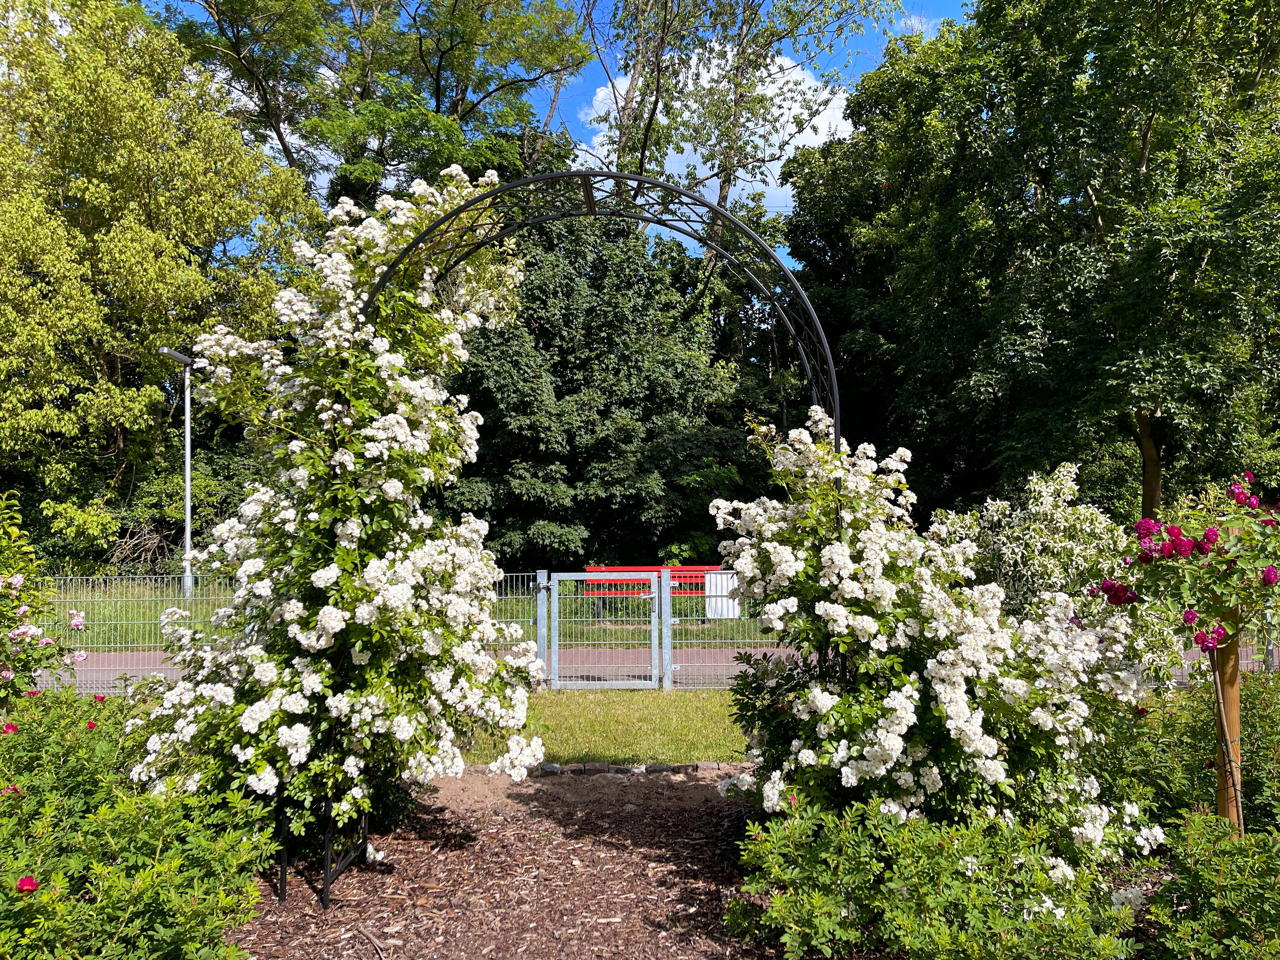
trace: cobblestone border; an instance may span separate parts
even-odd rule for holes
[[[702,761],[694,763],[674,764],[653,764],[630,766],[597,762],[566,764],[544,763],[527,769],[528,778],[567,775],[595,775],[602,774],[635,775],[712,773],[730,773],[751,765],[744,763],[728,763]],[[468,765],[467,772],[488,773],[488,766],[484,764]]]

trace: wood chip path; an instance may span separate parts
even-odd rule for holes
[[[471,771],[459,780],[446,781],[394,835],[372,838],[386,860],[351,869],[335,886],[332,906],[326,913],[298,873],[291,873],[289,901],[281,906],[266,885],[259,918],[231,937],[257,958],[277,960],[413,960],[492,958],[499,960],[623,960],[729,958],[748,960],[773,956],[741,945],[725,934],[722,918],[739,880],[735,845],[742,835],[747,810],[738,802],[719,797],[714,783],[740,768],[725,767],[686,774],[600,774],[539,777],[521,784]]]

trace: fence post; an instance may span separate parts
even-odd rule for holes
[[[548,658],[548,605],[550,584],[547,570],[540,569],[536,571],[536,582],[534,587],[535,605],[535,632],[537,648],[537,655],[543,662],[547,671],[548,681],[550,677],[550,664]]]
[[[660,573],[659,610],[661,634],[662,656],[662,689],[668,691],[673,690],[674,680],[673,652],[672,648],[673,632],[672,586],[670,569],[663,568]]]

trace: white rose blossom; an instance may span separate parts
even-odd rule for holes
[[[410,307],[364,315],[359,307],[391,258],[424,226],[487,187],[451,169],[438,187],[417,184],[408,198],[382,198],[371,215],[345,199],[333,210],[326,240],[294,247],[314,282],[275,296],[275,326],[264,340],[248,340],[228,326],[216,326],[195,344],[200,398],[222,400],[226,414],[243,420],[266,457],[270,481],[253,486],[234,516],[216,526],[211,544],[194,558],[208,569],[234,571],[237,590],[208,633],[193,629],[180,611],[166,612],[163,629],[185,678],[164,691],[139,687],[138,694],[154,697],[147,754],[131,775],[137,780],[161,784],[193,742],[224,743],[223,782],[201,786],[219,790],[239,784],[264,797],[284,795],[294,827],[305,828],[329,800],[340,822],[369,810],[370,770],[422,783],[466,769],[459,744],[485,728],[504,731],[508,748],[491,768],[519,779],[542,758],[541,740],[522,738],[530,685],[542,677],[535,645],[492,615],[499,570],[484,544],[487,526],[471,516],[447,523],[421,506],[477,455],[480,420],[447,386],[466,355],[463,336],[478,327],[510,322],[523,269],[506,248],[491,248],[471,257],[444,281],[421,253],[400,265],[383,300],[403,292]]]
[[[759,705],[760,721],[746,723],[760,763],[749,782],[767,812],[784,811],[783,794],[872,801],[884,814],[900,819],[925,815],[960,816],[967,810],[1004,818],[1058,808],[1063,848],[1080,859],[1111,855],[1129,845],[1146,854],[1164,839],[1156,827],[1144,826],[1136,808],[1120,811],[1097,797],[1098,786],[1079,776],[1080,761],[1103,746],[1094,710],[1126,715],[1151,686],[1158,671],[1149,646],[1127,612],[1086,606],[1083,590],[1074,596],[1061,592],[1065,578],[1048,578],[1043,591],[1007,611],[1003,587],[977,579],[978,551],[972,539],[955,535],[963,528],[976,536],[980,522],[956,519],[920,533],[910,519],[913,500],[903,473],[911,457],[905,449],[879,460],[872,446],[834,448],[831,419],[815,407],[805,428],[782,434],[772,427],[759,427],[754,438],[771,458],[775,479],[791,500],[715,501],[710,510],[727,537],[720,548],[726,564],[738,574],[737,594],[782,647],[796,647],[801,655],[760,657],[736,681],[741,703]],[[1089,508],[1063,518],[1107,544],[1117,539]],[[1048,503],[1034,515],[1038,530],[1053,530]],[[1059,487],[1033,486],[1038,504]],[[1054,876],[1066,878],[1070,865],[1063,859]]]

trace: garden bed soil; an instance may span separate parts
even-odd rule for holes
[[[334,885],[331,908],[324,912],[303,875],[291,870],[288,901],[281,905],[265,882],[259,918],[230,937],[257,958],[285,960],[426,960],[437,958],[527,960],[758,958],[768,956],[728,937],[722,919],[739,879],[736,848],[748,811],[740,801],[720,797],[714,784],[743,768],[704,763],[697,772],[650,774],[586,773],[539,777],[520,783],[470,770],[459,780],[442,781],[395,834],[371,838],[386,859],[351,869]]]

